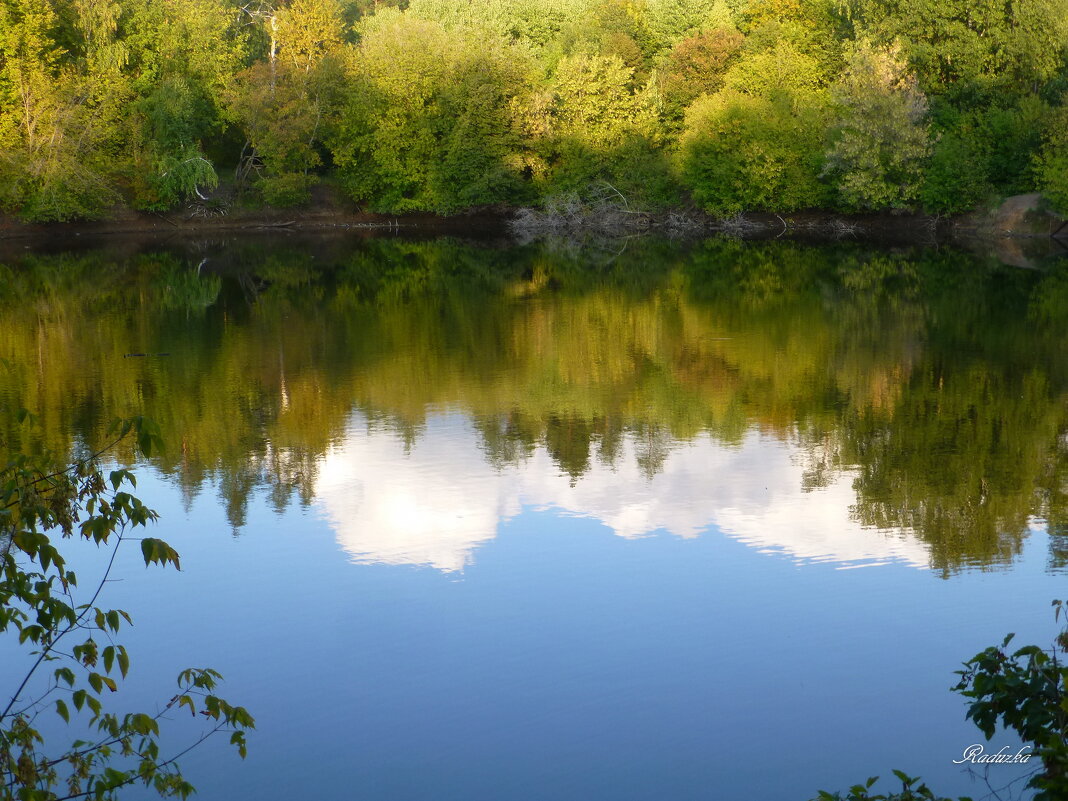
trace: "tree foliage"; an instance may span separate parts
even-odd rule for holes
[[[663,96],[664,114],[670,120],[681,121],[686,107],[702,94],[712,94],[723,88],[725,73],[736,59],[745,39],[736,29],[718,28],[696,34],[678,42],[668,55],[660,73],[660,90]]]
[[[0,185],[0,206],[20,211],[25,217],[36,220],[57,220],[96,216],[119,197],[109,182],[106,120],[101,118],[102,96],[90,76],[83,75],[64,64],[65,52],[53,38],[60,22],[48,0],[4,0],[0,5]]]
[[[860,29],[887,44],[900,39],[910,64],[916,71],[925,90],[938,92],[950,88],[1023,93],[1052,78],[1062,69],[1068,32],[1068,2],[1064,0],[1014,0],[1004,3],[975,3],[963,0],[854,0],[850,5]]]
[[[835,254],[797,243],[708,242],[695,247],[636,238],[606,266],[559,254],[550,245],[501,250],[455,241],[406,242],[389,238],[357,243],[347,240],[233,243],[223,271],[172,252],[37,254],[0,268],[0,348],[15,364],[2,390],[14,406],[36,407],[51,424],[33,446],[65,451],[74,443],[104,441],[108,423],[100,398],[119,415],[145,413],[159,422],[165,440],[182,442],[153,460],[188,496],[217,490],[235,529],[243,527],[249,500],[260,492],[279,508],[313,500],[320,458],[357,412],[418,436],[429,409],[448,405],[523,433],[512,446],[544,443],[551,417],[563,408],[589,443],[557,441],[560,452],[597,459],[601,433],[661,430],[681,442],[708,431],[720,442],[735,443],[751,425],[802,448],[813,478],[835,476],[851,481],[858,498],[852,513],[861,525],[910,533],[924,542],[932,570],[945,576],[974,565],[1008,565],[1022,552],[1035,518],[1048,519],[1051,535],[1068,529],[1068,370],[1060,356],[1068,326],[1068,264],[1042,271],[1000,269],[952,248],[888,253],[843,243]],[[22,430],[10,414],[0,416],[0,435],[14,443]],[[133,351],[170,351],[167,358],[114,358]],[[100,375],[76,369],[83,364],[109,364]],[[495,460],[508,457],[503,433],[499,452],[485,446]]]
[[[354,197],[382,210],[454,212],[466,206],[500,202],[516,198],[522,166],[522,151],[518,128],[509,111],[527,91],[524,53],[499,41],[487,40],[471,30],[446,30],[441,24],[395,13],[379,15],[366,27],[352,65],[351,85],[330,146],[344,183]]]
[[[306,202],[315,183],[330,175],[354,199],[376,210],[454,212],[489,204],[526,204],[611,183],[637,208],[676,202],[689,191],[709,208],[738,208],[734,190],[710,203],[710,183],[695,176],[734,171],[730,149],[705,151],[704,157],[722,162],[697,168],[687,119],[706,118],[710,98],[728,89],[770,105],[780,128],[800,131],[805,165],[831,155],[814,193],[808,181],[778,212],[813,203],[847,211],[922,207],[937,213],[964,211],[1002,196],[1051,188],[1056,196],[1058,146],[1046,135],[1068,79],[1068,0],[1018,0],[979,8],[963,0],[427,0],[256,0],[0,0],[0,207],[30,219],[57,220],[100,216],[120,202],[158,212],[231,190],[225,177],[232,169],[238,196],[249,186],[271,205]],[[755,126],[743,149],[769,154],[768,126]],[[827,92],[832,86],[837,113],[829,115]],[[902,135],[900,153],[885,145]]]
[[[342,50],[344,27],[341,4],[327,0],[299,0],[265,18],[274,44],[268,60],[256,62],[238,74],[233,82],[223,93],[228,114],[247,139],[237,169],[238,180],[243,184],[255,173],[256,187],[269,204],[282,206],[302,204],[310,198],[309,189],[318,178],[313,171],[322,164],[326,140],[341,97],[339,86],[343,79]]]
[[[1039,185],[1058,211],[1062,214],[1068,216],[1068,105],[1062,105],[1051,118],[1043,147],[1036,159],[1036,169]]]
[[[683,174],[697,202],[710,212],[725,216],[748,210],[790,211],[820,206],[825,198],[826,189],[819,179],[822,162],[822,145],[826,121],[826,103],[822,94],[813,92],[797,96],[783,92],[766,97],[726,89],[716,94],[699,99],[688,110],[681,145]]]
[[[186,669],[178,675],[178,693],[153,713],[115,713],[106,701],[130,670],[130,654],[115,638],[132,619],[126,611],[97,605],[122,542],[138,539],[145,564],[180,566],[179,555],[162,540],[134,534],[158,517],[128,490],[136,486],[134,475],[122,467],[105,474],[97,460],[129,435],[145,456],[161,445],[157,426],[141,417],[115,423],[113,444],[69,464],[49,452],[36,456],[12,450],[0,470],[0,630],[30,649],[26,669],[5,675],[12,684],[0,711],[0,798],[24,801],[82,798],[115,799],[124,787],[139,782],[164,797],[187,797],[193,790],[176,762],[181,753],[166,753],[161,741],[161,725],[168,713],[186,707],[205,716],[209,726],[192,745],[219,731],[230,731],[230,742],[245,756],[245,731],[255,725],[250,713],[213,693],[221,675],[210,669]],[[74,536],[112,550],[108,568],[95,587],[83,589],[57,544]],[[58,746],[46,736],[37,718],[51,711],[80,734],[69,746]],[[32,425],[33,417],[22,411],[19,416],[24,426]]]
[[[866,43],[861,43],[849,59],[846,71],[833,92],[837,116],[824,174],[832,176],[844,208],[860,210],[909,208],[918,196],[930,147],[926,122],[927,98],[916,88],[896,50],[876,50]]]
[[[964,663],[963,670],[957,671],[960,678],[954,689],[969,701],[966,717],[976,725],[988,741],[1002,728],[1013,731],[1025,745],[1027,755],[1036,757],[1041,766],[1031,771],[1027,787],[1035,790],[1034,801],[1060,801],[1068,791],[1068,668],[1063,655],[1068,654],[1068,628],[1067,624],[1048,649],[1031,644],[1011,651],[1009,646],[1015,635],[1008,634],[1000,645],[989,647]],[[878,777],[852,787],[847,794],[823,792],[814,801],[951,801],[937,796],[917,779],[895,769],[894,773],[903,785],[901,792],[875,795],[869,793]],[[1053,601],[1057,622],[1067,610],[1063,601]],[[971,801],[963,796],[957,801]]]

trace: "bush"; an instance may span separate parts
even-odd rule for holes
[[[921,195],[923,204],[928,210],[943,213],[957,213],[971,210],[999,197],[1033,191],[1036,183],[1035,156],[1041,144],[1041,133],[1044,128],[1056,133],[1056,123],[1050,120],[1049,107],[1038,98],[1031,97],[1009,106],[987,105],[976,108],[955,108],[943,102],[936,115],[939,132]]]
[[[927,169],[923,185],[920,190],[920,200],[924,209],[932,213],[954,214],[972,210],[984,203],[993,196],[994,190],[988,178],[985,163],[974,139],[961,131],[946,131],[937,139]]]
[[[710,213],[725,216],[748,210],[790,211],[820,206],[827,200],[827,190],[819,179],[827,114],[822,93],[804,93],[796,98],[790,94],[778,93],[771,99],[744,94],[728,89],[714,95],[698,99],[687,112],[685,129],[681,142],[682,175],[695,200]]]
[[[256,184],[256,188],[268,205],[281,208],[298,206],[306,204],[311,200],[311,188],[318,183],[318,179],[314,176],[297,173],[283,173],[283,174],[263,177]]]

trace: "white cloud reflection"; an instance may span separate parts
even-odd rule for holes
[[[320,508],[336,532],[339,543],[355,562],[429,566],[455,572],[471,562],[479,545],[495,537],[500,524],[529,507],[598,520],[620,537],[634,538],[662,531],[681,537],[697,537],[711,527],[762,551],[783,553],[802,561],[828,561],[848,568],[895,561],[926,569],[928,548],[912,535],[890,533],[863,527],[849,516],[856,499],[849,474],[839,475],[828,486],[808,492],[802,490],[802,469],[788,444],[751,432],[739,447],[727,447],[707,437],[672,445],[659,473],[649,479],[636,461],[634,441],[627,441],[612,467],[592,460],[589,469],[574,483],[541,446],[523,462],[497,470],[487,462],[473,427],[458,413],[433,416],[407,452],[403,440],[393,432],[368,427],[362,419],[355,420],[343,442],[328,452],[321,467],[316,493]]]

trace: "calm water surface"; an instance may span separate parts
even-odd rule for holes
[[[182,762],[204,801],[318,799],[511,801],[656,799],[799,800],[901,767],[947,795],[988,791],[951,761],[982,736],[964,720],[964,701],[949,690],[960,662],[1014,630],[1021,641],[1047,642],[1054,631],[1048,605],[1068,587],[1068,264],[1025,272],[951,250],[901,251],[719,241],[683,246],[648,239],[615,249],[323,238],[219,241],[20,253],[0,260],[0,435],[10,443],[73,449],[101,443],[113,416],[143,413],[160,422],[167,451],[138,468],[140,496],[162,514],[157,534],[181,551],[183,572],[145,570],[134,547],[121,560],[106,603],[134,613],[128,644],[134,667],[120,702],[145,709],[170,696],[178,668],[209,664],[226,674],[225,695],[251,709],[259,722],[244,763],[217,741]],[[40,412],[36,431],[15,424],[19,406]],[[81,547],[85,576],[100,568],[100,555]],[[1000,766],[988,778],[997,787],[1016,775]],[[988,749],[1016,742],[999,734]]]

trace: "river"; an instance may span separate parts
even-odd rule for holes
[[[1068,531],[1068,263],[1028,271],[955,250],[740,241],[506,244],[452,239],[220,236],[216,239],[26,248],[0,262],[0,434],[11,445],[73,451],[101,444],[113,417],[144,413],[159,424],[166,450],[138,463],[124,445],[112,457],[135,464],[139,496],[162,515],[154,533],[181,552],[183,571],[145,569],[135,547],[121,556],[106,601],[135,617],[125,641],[134,667],[119,700],[150,709],[170,696],[178,668],[208,664],[226,675],[225,694],[258,718],[243,763],[219,739],[182,760],[200,799],[422,801],[648,800],[801,801],[898,768],[924,777],[939,794],[984,796],[987,786],[954,763],[972,743],[1017,747],[1008,734],[985,742],[951,689],[960,663],[1013,630],[1020,642],[1047,643],[1054,631],[1049,601],[1065,595]],[[71,543],[90,575],[103,556]],[[1018,774],[994,765],[987,779],[998,787]],[[19,426],[16,409],[36,411],[36,427]]]

